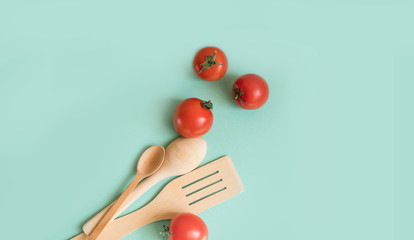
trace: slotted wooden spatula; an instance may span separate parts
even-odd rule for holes
[[[233,164],[229,156],[225,156],[182,176],[175,179],[166,185],[156,198],[145,206],[138,210],[115,220],[104,229],[98,240],[114,240],[119,239],[139,228],[150,223],[161,220],[170,219],[179,213],[188,212],[198,214],[236,195],[244,190],[243,185]],[[87,240],[88,238],[83,232],[70,240]]]

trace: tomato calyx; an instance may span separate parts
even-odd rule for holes
[[[236,88],[233,88],[233,92],[235,93],[235,97],[232,99],[237,100],[239,100],[243,102],[246,102],[240,97],[246,92],[244,91],[241,92],[239,88],[236,84],[232,85]]]
[[[223,64],[215,61],[215,60],[217,52],[216,50],[213,55],[207,55],[206,57],[206,61],[200,64],[200,65],[204,67],[198,72],[200,73],[217,64],[217,65],[221,65]]]
[[[169,227],[165,225],[163,225],[163,231],[159,233],[162,235],[163,240],[167,238],[166,237],[168,238],[168,236],[172,236],[174,235],[169,232]]]
[[[211,100],[207,100],[209,101],[201,101],[201,103],[202,107],[208,110],[212,110],[213,108],[213,102],[212,104]]]

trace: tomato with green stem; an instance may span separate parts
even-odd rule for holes
[[[209,81],[216,81],[222,78],[226,74],[228,66],[227,58],[223,51],[216,47],[205,47],[198,51],[195,56],[193,62],[193,66],[194,70],[198,77],[204,80]]]
[[[212,126],[213,122],[213,116],[212,111],[213,105],[211,101],[204,101],[197,98],[188,98],[179,103],[174,112],[173,117],[173,123],[174,127],[179,134],[184,137],[191,138],[195,138],[201,136],[205,134],[209,131]]]
[[[263,78],[258,75],[254,74],[247,74],[238,78],[233,85],[232,91],[233,99],[241,108],[250,110],[257,109],[263,106],[267,102],[269,95],[269,88],[267,82]]]
[[[169,227],[164,226],[164,232],[160,233],[164,235],[164,239],[167,235],[169,240],[208,240],[208,230],[206,225],[202,219],[196,215],[191,213],[182,213],[177,215],[172,219]]]

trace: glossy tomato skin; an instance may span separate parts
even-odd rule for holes
[[[173,123],[174,127],[179,134],[184,137],[191,138],[195,138],[203,135],[208,132],[211,128],[213,123],[213,115],[211,110],[212,106],[209,110],[208,107],[202,106],[212,102],[203,101],[197,98],[188,98],[179,103],[174,112],[173,119]]]
[[[170,234],[168,239],[171,240],[208,240],[208,230],[206,225],[202,219],[196,215],[189,213],[181,213],[174,217],[170,223],[169,232]]]
[[[233,85],[232,92],[234,101],[238,104],[241,108],[251,110],[257,109],[263,106],[267,102],[269,95],[269,88],[267,82],[263,78],[258,75],[254,74],[247,74],[238,78]]]
[[[222,78],[226,74],[228,66],[227,58],[224,52],[220,49],[216,47],[205,47],[198,51],[195,56],[193,62],[193,66],[194,70],[198,77],[204,80],[209,81],[216,81]],[[207,57],[212,56],[217,51],[214,61],[221,64],[215,64],[208,68],[202,71],[203,67],[202,64],[208,60]]]

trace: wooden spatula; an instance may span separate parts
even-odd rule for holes
[[[236,195],[244,190],[243,185],[233,164],[229,156],[225,156],[193,171],[177,178],[166,185],[153,201],[142,208],[138,210],[115,220],[106,227],[101,234],[98,240],[112,240],[119,239],[139,228],[147,224],[160,220],[170,219],[179,213],[188,212],[198,214]],[[70,240],[87,240],[88,237],[83,232]]]
[[[115,215],[118,216],[129,206],[144,193],[154,185],[165,178],[182,175],[191,171],[198,167],[206,155],[207,147],[207,143],[202,137],[194,138],[187,138],[179,137],[169,144],[166,149],[165,159],[163,164],[159,170],[155,173],[141,182],[128,197],[125,202]],[[111,207],[111,204],[89,220],[83,225],[83,231],[86,235],[90,235],[100,221]]]

